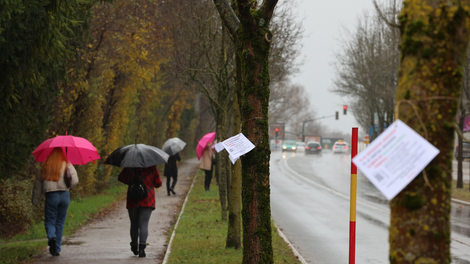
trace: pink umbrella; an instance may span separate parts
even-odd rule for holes
[[[198,159],[201,159],[203,150],[207,145],[208,144],[213,142],[216,136],[216,132],[212,132],[205,135],[199,141],[196,150],[197,155]]]
[[[57,136],[53,138],[47,140],[42,143],[32,152],[37,162],[45,162],[54,148],[57,147],[61,147],[63,151],[66,155],[69,162],[76,165],[83,165],[91,161],[96,160],[100,158],[96,149],[89,141],[83,138],[79,137],[75,137],[70,135],[64,136]]]

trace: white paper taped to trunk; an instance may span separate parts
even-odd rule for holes
[[[222,142],[221,143],[225,149],[226,149],[233,164],[235,164],[235,162],[240,156],[245,154],[255,148],[255,145],[250,141],[241,133],[228,139]]]
[[[355,157],[352,161],[360,170],[382,193],[388,200],[392,199],[412,181],[432,160],[440,151],[399,119],[391,125],[380,135],[364,150]]]
[[[224,149],[224,147],[222,143],[216,143],[215,145],[215,149],[217,152],[218,153]]]

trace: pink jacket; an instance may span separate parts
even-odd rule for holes
[[[200,165],[200,169],[205,170],[212,170],[212,160],[213,152],[211,149],[211,144],[208,144],[204,149],[202,153],[201,161]]]

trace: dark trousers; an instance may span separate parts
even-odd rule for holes
[[[210,185],[212,177],[212,170],[208,171],[210,170],[205,170],[205,190],[209,190],[210,189]]]
[[[148,227],[149,221],[153,208],[149,207],[131,207],[133,208],[128,208],[128,212],[131,224],[130,229],[131,243],[135,245],[136,244],[146,244],[147,239],[148,235]]]
[[[167,177],[166,181],[167,193],[170,194],[170,189],[172,189],[174,190],[175,186],[177,182],[177,175],[173,176],[167,176]],[[170,180],[173,179],[171,186],[171,188],[170,187]]]

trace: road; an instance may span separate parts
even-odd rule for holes
[[[300,253],[310,263],[347,263],[349,256],[349,229],[350,155],[334,155],[326,150],[321,157],[315,156],[306,156],[302,153],[282,153],[278,151],[273,151],[271,157],[271,199],[272,217],[277,225]],[[388,263],[388,230],[390,219],[390,208],[385,197],[359,172],[358,175],[356,233],[356,263]],[[459,204],[453,204],[451,213],[452,233],[451,252],[454,264],[470,264],[470,208]]]

